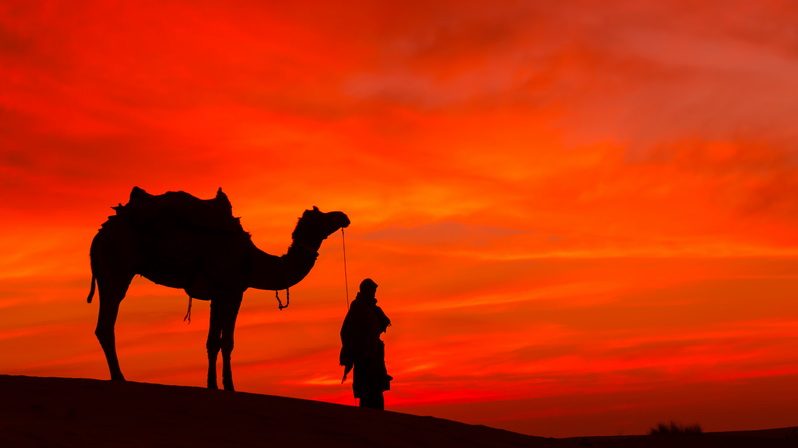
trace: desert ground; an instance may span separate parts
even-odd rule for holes
[[[582,437],[559,439],[530,436],[482,426],[470,425],[432,417],[411,415],[388,411],[382,412],[321,402],[239,392],[212,391],[199,388],[129,382],[121,383],[88,379],[46,378],[0,375],[0,447],[236,447],[255,446],[272,447],[485,447],[497,448],[510,447],[798,447],[798,428],[675,436],[657,436]]]

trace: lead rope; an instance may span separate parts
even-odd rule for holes
[[[193,296],[189,295],[188,307],[186,315],[184,317],[183,321],[188,323],[189,325],[191,322],[191,312]]]
[[[289,288],[286,288],[286,303],[284,306],[282,303],[279,296],[279,291],[275,289],[275,295],[276,299],[278,302],[278,309],[281,311],[289,306],[290,302],[290,292]]]
[[[348,282],[347,267],[346,253],[345,234],[343,226],[341,229],[342,236],[343,254],[344,266],[345,286],[347,309],[349,308]]]

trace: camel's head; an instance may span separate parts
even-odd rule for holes
[[[310,210],[305,210],[298,223],[292,235],[293,239],[301,239],[311,244],[316,244],[320,245],[323,240],[333,233],[342,228],[349,226],[350,221],[346,214],[340,211],[326,212],[322,212],[315,206]]]

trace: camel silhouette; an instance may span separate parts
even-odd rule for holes
[[[214,199],[202,200],[182,191],[153,196],[139,187],[134,187],[127,204],[114,207],[116,214],[108,218],[92,241],[90,252],[92,279],[87,301],[91,302],[96,286],[99,290],[99,313],[95,333],[104,352],[112,380],[124,381],[116,352],[114,328],[120,305],[134,276],[138,274],[158,284],[184,289],[191,299],[210,300],[210,322],[207,342],[208,366],[207,387],[217,390],[216,360],[221,349],[223,360],[223,388],[234,391],[231,364],[236,319],[244,293],[249,288],[277,291],[295,285],[307,275],[314,265],[323,240],[336,231],[349,225],[350,221],[343,212],[321,212],[317,207],[303,212],[292,234],[292,243],[283,256],[270,255],[257,248],[243,229],[238,218],[233,217],[231,204],[220,188]]]

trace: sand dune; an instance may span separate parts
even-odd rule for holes
[[[208,390],[197,388],[138,383],[114,383],[99,380],[0,376],[0,447],[57,446],[108,447],[229,447],[242,446],[285,447],[435,447],[442,446],[503,447],[521,447],[538,446],[536,438],[491,428],[467,425],[441,419],[388,412],[380,412],[333,404],[273,396]]]
[[[137,383],[114,383],[99,380],[0,376],[0,447],[239,447],[252,446],[275,447],[369,447],[631,447],[688,446],[731,447],[798,446],[798,432],[795,428],[782,430],[708,434],[682,439],[642,437],[596,437],[565,439],[534,437],[486,427],[470,425],[436,418],[367,410],[327,403],[281,397],[243,393],[230,393],[196,388]]]

